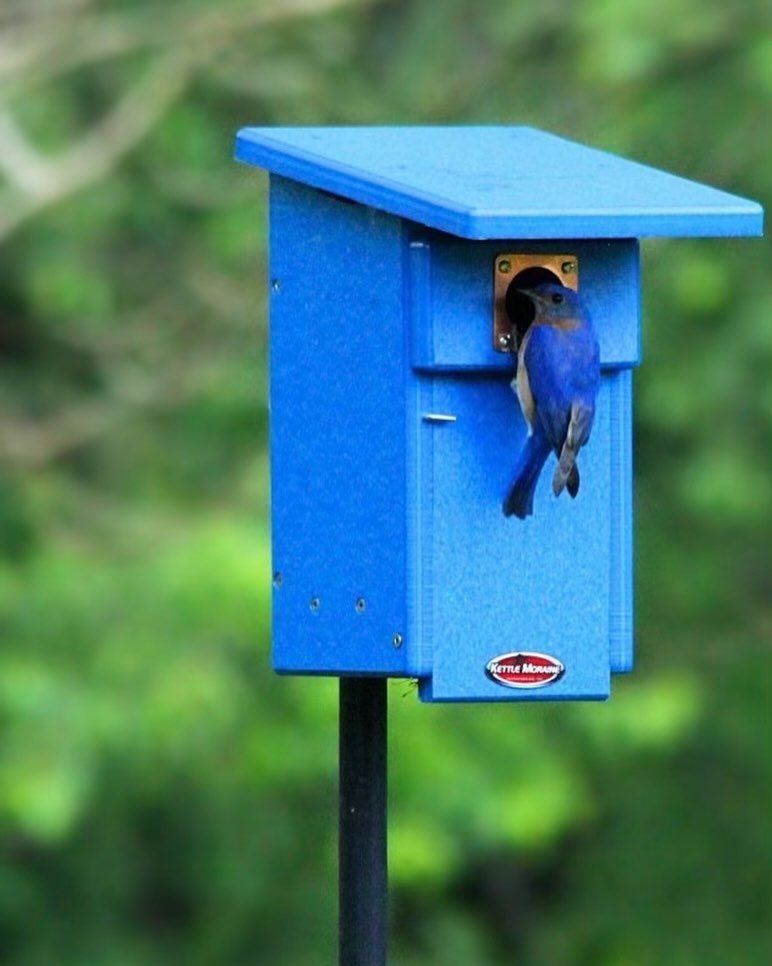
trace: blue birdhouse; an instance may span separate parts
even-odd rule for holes
[[[274,667],[282,673],[417,677],[421,698],[432,701],[564,699],[607,698],[611,673],[629,671],[633,661],[632,371],[640,360],[639,237],[760,235],[763,215],[756,203],[525,127],[244,128],[237,137],[236,159],[270,171],[270,427]],[[575,499],[551,493],[549,464],[537,486],[532,517],[505,517],[501,505],[527,431],[512,382],[517,348],[533,318],[533,305],[522,293],[548,281],[576,290],[592,317],[600,348],[601,376],[591,437],[580,453],[582,486]]]

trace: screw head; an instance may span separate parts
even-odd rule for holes
[[[281,285],[279,278],[272,278],[270,285],[272,291],[276,292],[280,291]]]
[[[276,571],[273,576],[273,586],[277,588],[283,584],[283,573],[280,571]]]
[[[566,261],[561,264],[561,269],[564,274],[572,274],[576,271],[576,266],[575,262],[571,261]]]
[[[366,603],[365,599],[360,597],[356,600],[355,605],[355,609],[358,613],[362,613],[366,608]]]
[[[320,601],[319,597],[315,596],[310,599],[309,604],[311,611],[315,613],[319,611],[320,605]]]
[[[503,274],[508,274],[511,270],[512,266],[510,260],[505,258],[503,258],[498,261],[497,267],[499,272]]]
[[[392,643],[395,648],[400,648],[403,643],[403,638],[402,634],[397,632],[393,636]]]

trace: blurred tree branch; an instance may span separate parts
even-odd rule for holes
[[[161,410],[175,406],[195,395],[212,379],[219,377],[223,364],[223,352],[210,347],[210,352],[167,354],[162,367],[129,365],[113,366],[110,393],[91,400],[65,405],[45,419],[33,418],[6,410],[0,424],[0,463],[18,470],[31,470],[67,456],[74,451],[118,430],[119,425],[141,410]]]
[[[171,54],[161,58],[147,74],[122,96],[109,112],[72,146],[51,159],[47,159],[26,139],[10,111],[0,109],[0,168],[17,190],[16,195],[0,215],[0,241],[20,225],[39,212],[106,174],[123,156],[149,132],[186,87],[191,67],[186,58]]]
[[[15,5],[4,11],[0,20],[0,76],[9,88],[0,98],[0,168],[12,190],[5,192],[4,209],[0,216],[0,242],[40,212],[104,176],[149,133],[186,90],[195,74],[213,61],[242,32],[357,4],[363,0],[269,0],[247,6],[230,4],[183,16],[178,9],[158,22],[155,9],[151,18],[93,11],[93,0],[57,0]],[[119,57],[135,50],[161,49],[154,62],[76,142],[52,157],[44,155],[28,138],[8,102],[21,93],[90,62]]]

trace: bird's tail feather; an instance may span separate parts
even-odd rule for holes
[[[578,467],[575,462],[570,472],[566,483],[566,487],[571,497],[575,498],[579,490],[580,482],[580,477]]]
[[[520,458],[519,466],[512,484],[503,502],[502,508],[505,516],[514,515],[523,520],[533,512],[533,500],[535,488],[542,469],[550,450],[549,444],[543,438],[533,435],[528,437]]]
[[[576,460],[579,450],[588,441],[593,415],[593,410],[579,403],[573,403],[571,410],[571,415],[566,438],[559,456],[558,464],[553,477],[552,486],[553,491],[556,497],[566,488],[573,499],[578,493],[580,480]]]
[[[566,486],[571,496],[575,497],[579,487],[579,476],[576,461],[577,451],[569,446],[567,442],[563,446],[554,474],[552,484],[553,493],[558,497]]]

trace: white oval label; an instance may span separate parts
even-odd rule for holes
[[[531,689],[545,686],[559,679],[565,673],[565,668],[561,661],[550,655],[538,652],[516,651],[506,653],[491,659],[485,666],[486,673],[490,678],[503,686],[520,689]]]

